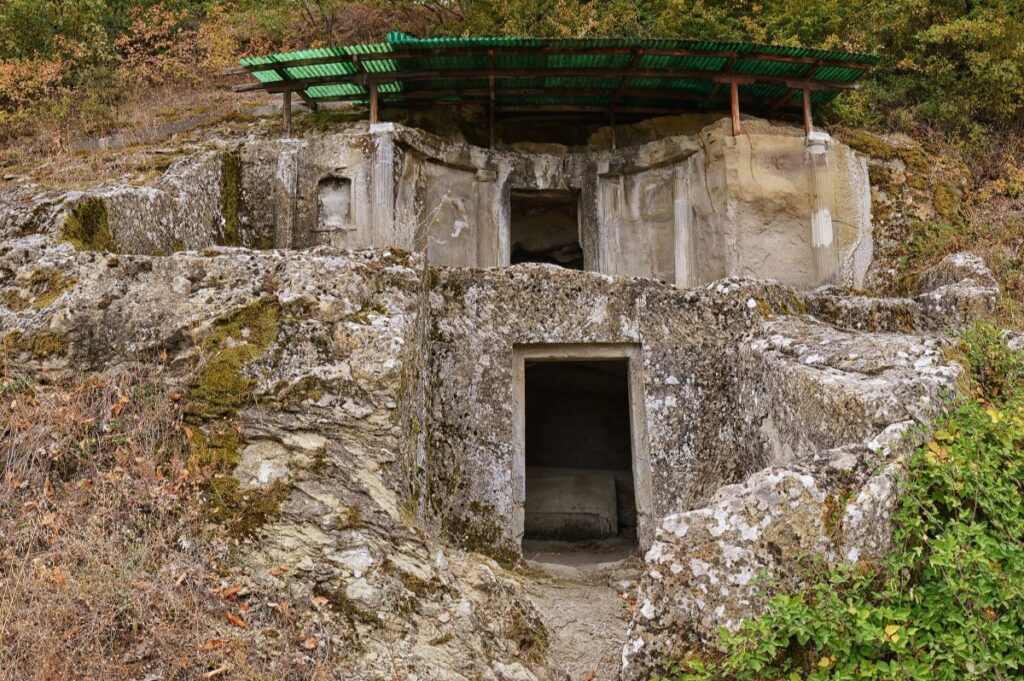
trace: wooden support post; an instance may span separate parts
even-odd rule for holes
[[[813,130],[813,121],[812,114],[810,90],[806,88],[802,90],[803,100],[803,115],[805,135],[809,136]]]
[[[616,127],[616,114],[613,108],[610,113],[610,122],[611,144],[613,150],[617,148]]]
[[[285,131],[287,136],[291,136],[292,128],[292,93],[290,90],[283,93],[283,107]]]
[[[741,133],[740,116],[738,83],[735,81],[730,81],[730,88],[731,110],[732,132],[733,136],[737,136]]]
[[[378,86],[376,82],[372,82],[369,86],[370,92],[370,124],[376,124],[379,120],[379,105]]]

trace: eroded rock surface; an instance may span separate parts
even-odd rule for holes
[[[256,251],[224,247],[160,257],[83,251],[14,226],[0,245],[0,345],[11,363],[37,374],[137,363],[160,365],[184,393],[185,421],[194,431],[194,463],[211,474],[210,519],[235,535],[241,548],[231,568],[251,585],[303,606],[300,614],[324,633],[334,671],[343,678],[490,679],[558,678],[546,659],[547,630],[521,584],[524,578],[484,555],[517,560],[514,423],[514,347],[533,344],[609,344],[639,348],[649,486],[645,575],[623,655],[627,677],[641,678],[666,657],[758,612],[758,573],[797,584],[807,555],[817,552],[830,560],[863,561],[884,552],[899,463],[917,424],[933,419],[960,371],[942,356],[947,340],[935,333],[945,304],[861,331],[841,313],[807,313],[861,306],[912,310],[922,299],[881,304],[829,288],[805,296],[776,283],[733,278],[688,291],[657,282],[530,265],[498,270],[427,268],[420,257],[394,251]],[[962,256],[928,279],[922,295],[954,301],[956,325],[988,309],[994,293],[984,273]]]

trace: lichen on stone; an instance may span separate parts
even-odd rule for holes
[[[107,207],[103,199],[98,197],[87,197],[76,204],[68,214],[63,225],[60,238],[81,251],[117,251],[117,245],[109,226],[109,219]]]
[[[345,320],[362,325],[367,325],[371,323],[371,315],[382,315],[387,314],[387,309],[383,304],[378,301],[371,301],[363,304],[359,310],[347,316]]]
[[[74,278],[67,276],[58,270],[50,268],[45,268],[34,271],[30,276],[28,282],[24,288],[28,290],[24,292],[13,289],[8,290],[3,293],[3,299],[6,305],[13,311],[18,312],[23,311],[31,307],[39,309],[49,306],[64,293],[72,288],[76,282]]]

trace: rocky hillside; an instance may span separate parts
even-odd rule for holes
[[[515,343],[643,343],[653,499],[651,547],[640,591],[626,593],[625,674],[638,680],[673,655],[763,607],[753,576],[766,572],[796,584],[807,553],[854,564],[883,553],[902,459],[920,436],[902,436],[940,413],[943,395],[956,390],[961,369],[947,357],[945,332],[994,311],[999,286],[981,261],[965,254],[947,258],[923,275],[905,298],[878,298],[838,289],[799,292],[771,283],[728,279],[695,290],[534,264],[493,271],[430,268],[418,256],[394,251],[259,251],[237,246],[149,255],[118,254],[87,199],[18,182],[6,185],[0,223],[0,314],[5,461],[2,580],[9,585],[0,604],[0,626],[6,642],[2,665],[11,678],[199,678],[562,679],[557,660],[570,659],[528,595],[535,579],[510,533],[510,368],[504,356]],[[174,169],[148,190],[113,184],[99,191],[128,210],[144,197],[174,201]],[[204,151],[224,178],[223,151]]]

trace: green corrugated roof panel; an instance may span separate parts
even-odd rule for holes
[[[684,109],[706,99],[716,87],[714,77],[727,73],[754,78],[756,82],[740,84],[741,98],[756,99],[764,103],[779,101],[787,92],[787,82],[807,79],[826,85],[849,85],[878,62],[873,55],[754,43],[684,40],[599,38],[591,39],[553,39],[482,36],[419,38],[392,31],[384,42],[309,49],[240,60],[266,88],[279,88],[292,81],[312,99],[366,102],[369,98],[367,79],[378,83],[378,92],[386,102],[401,102],[407,93],[437,92],[434,96],[457,102],[462,91],[488,89],[487,71],[493,60],[498,104],[523,106],[546,105],[611,106]],[[810,99],[816,104],[832,100],[839,91],[815,89]],[[728,88],[718,88],[712,105],[728,98]],[[658,51],[700,52],[696,54],[662,54]],[[772,60],[770,56],[796,58],[802,61]],[[514,70],[529,71],[528,76],[507,73]],[[630,70],[644,71],[641,75],[627,75]],[[510,89],[532,91],[528,93],[509,93]],[[797,92],[789,99],[799,101]]]

